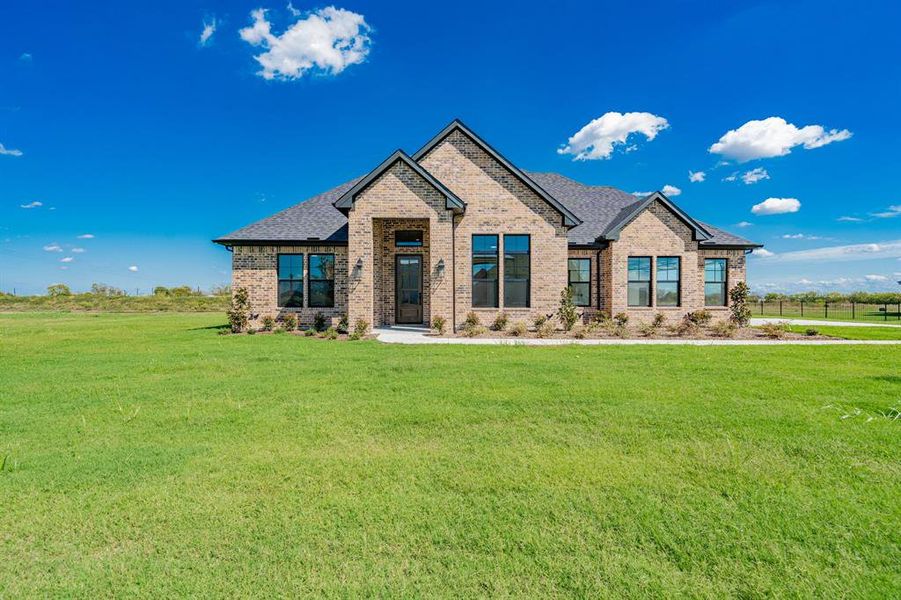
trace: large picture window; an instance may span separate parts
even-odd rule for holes
[[[590,292],[591,260],[588,258],[568,258],[568,285],[573,294],[573,303],[577,306],[590,306]]]
[[[660,307],[676,307],[680,306],[680,257],[658,257],[656,260],[656,305]]]
[[[303,254],[278,254],[278,306],[289,308],[303,308]]]
[[[334,307],[335,254],[309,254],[309,307]]]
[[[627,300],[628,306],[641,307],[646,307],[651,305],[651,257],[628,257],[628,281]]]
[[[711,259],[705,259],[704,268],[705,298],[705,305],[710,306],[726,306],[727,302],[726,287],[727,289],[727,259],[723,258],[715,258]]]
[[[423,247],[423,232],[420,230],[395,230],[395,247]]]
[[[498,235],[472,235],[472,307],[498,308]]]
[[[530,306],[530,235],[504,235],[504,308],[525,308]]]

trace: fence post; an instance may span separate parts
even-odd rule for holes
[[[780,317],[783,315],[783,301],[781,300],[779,301]]]
[[[852,301],[851,303],[852,311],[852,320],[855,320],[856,318],[856,309],[855,302]]]
[[[800,302],[800,316],[803,317],[804,315],[803,309],[804,307],[804,302],[802,299]]]
[[[828,318],[828,301],[826,302],[824,302],[824,318]]]
[[[884,306],[884,320],[887,321],[888,310],[887,307],[887,302]]]

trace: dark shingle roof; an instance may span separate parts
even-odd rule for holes
[[[216,240],[223,244],[278,242],[320,240],[330,242],[347,243],[347,220],[344,214],[334,207],[333,203],[363,178],[359,177]],[[629,216],[643,199],[613,187],[585,185],[556,173],[542,173],[523,171],[527,176],[583,222],[568,231],[569,243],[575,245],[593,245],[601,235]],[[699,243],[703,246],[759,247],[760,245],[700,221],[696,222],[711,234],[710,238]]]

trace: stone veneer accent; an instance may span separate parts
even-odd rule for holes
[[[347,312],[347,247],[319,245],[315,246],[301,245],[299,246],[234,246],[232,252],[233,277],[232,284],[234,290],[244,286],[248,291],[252,324],[257,324],[265,316],[279,317],[291,313],[297,315],[299,322],[304,325],[312,325],[315,314],[321,312],[336,324],[341,315]],[[304,253],[304,308],[281,308],[277,306],[277,256],[281,253]],[[309,307],[308,274],[309,254],[335,254],[335,306],[331,308]]]

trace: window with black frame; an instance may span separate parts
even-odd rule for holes
[[[309,281],[309,307],[334,307],[335,254],[310,254],[308,275]]]
[[[504,300],[504,308],[526,308],[530,306],[530,235],[504,235]]]
[[[395,246],[407,248],[412,247],[423,247],[423,230],[395,230]]]
[[[498,308],[498,235],[472,235],[472,307]]]
[[[584,307],[590,305],[590,292],[591,262],[589,258],[568,258],[568,285],[572,292],[574,305]]]
[[[278,273],[278,306],[288,308],[303,308],[303,254],[279,254],[277,267]]]
[[[628,306],[639,307],[647,307],[651,305],[651,257],[628,257],[628,279],[627,300]]]
[[[660,307],[678,307],[680,304],[680,257],[658,257],[656,260],[656,305]]]
[[[711,259],[705,259],[704,267],[705,301],[705,305],[710,306],[727,306],[727,296],[726,292],[727,284],[727,259],[723,258],[713,258]]]

